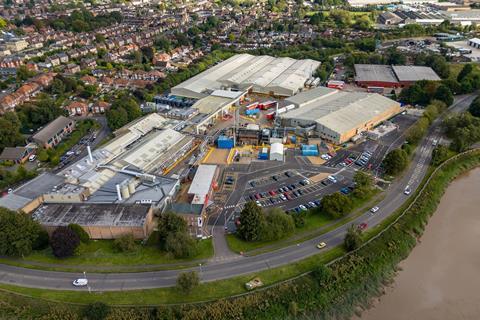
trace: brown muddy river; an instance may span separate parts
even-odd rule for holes
[[[477,168],[452,182],[441,201],[436,213],[431,217],[419,244],[414,249],[408,258],[400,264],[402,269],[395,279],[394,285],[386,290],[386,294],[379,299],[370,310],[366,311],[362,314],[361,320],[459,320],[480,319],[480,168]]]

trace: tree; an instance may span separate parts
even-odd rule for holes
[[[295,228],[295,223],[293,218],[282,210],[278,208],[273,208],[266,213],[265,217],[264,230],[262,230],[260,238],[263,240],[277,240],[285,237],[293,232]]]
[[[361,199],[368,197],[371,193],[373,185],[373,178],[368,174],[362,171],[357,171],[354,176],[354,181],[356,185],[353,194],[357,197]]]
[[[16,114],[12,112],[6,112],[0,119],[0,150],[6,147],[13,147],[18,145],[24,143],[24,139],[19,131],[20,127],[20,123],[18,118]]]
[[[20,81],[24,81],[34,76],[35,74],[35,72],[28,69],[29,68],[25,65],[21,65],[17,70],[17,79]]]
[[[94,302],[84,307],[83,312],[83,316],[88,320],[102,320],[107,318],[107,317],[110,313],[110,307],[106,304],[102,302]]]
[[[397,149],[390,151],[385,157],[382,163],[386,173],[390,175],[395,175],[403,171],[406,167],[408,163],[408,156],[406,152],[404,150],[400,149]]]
[[[0,30],[1,30],[5,29],[7,25],[7,21],[3,18],[0,17]]]
[[[348,229],[344,239],[344,245],[347,251],[351,251],[356,249],[360,246],[362,242],[361,233],[360,229],[353,224],[351,224]]]
[[[466,78],[473,70],[473,68],[472,64],[465,64],[461,71],[459,73],[457,77],[457,81],[460,82]]]
[[[443,162],[448,158],[449,154],[448,148],[446,146],[442,145],[437,145],[432,152],[432,157],[431,161],[432,165],[437,166]]]
[[[190,272],[183,272],[178,275],[176,282],[177,287],[182,293],[187,294],[191,293],[193,289],[199,285],[199,277],[197,273],[198,272],[192,271]]]
[[[329,195],[324,196],[321,202],[321,208],[323,212],[324,212],[332,218],[337,219],[343,217],[350,209],[352,204],[351,199],[347,196],[339,192],[334,193]]]
[[[37,239],[33,242],[32,247],[33,250],[42,250],[48,247],[49,243],[49,235],[47,231],[43,229],[40,228],[38,234]]]
[[[468,110],[472,116],[473,115],[475,117],[480,117],[480,98],[477,97],[470,105]]]
[[[50,244],[52,248],[53,253],[56,257],[61,258],[72,256],[74,254],[75,250],[80,244],[80,240],[77,234],[71,229],[67,227],[61,226],[56,228],[52,234]]]
[[[436,90],[434,98],[445,103],[448,107],[449,106],[453,103],[454,99],[453,95],[450,89],[444,85],[440,85]]]
[[[262,210],[255,202],[251,201],[252,202],[247,202],[243,210],[241,211],[239,220],[240,224],[237,229],[239,237],[247,241],[257,241],[261,239],[261,234],[265,220]]]
[[[63,94],[65,91],[65,86],[64,82],[57,78],[53,80],[51,87],[51,92],[54,94]]]
[[[187,225],[184,219],[172,212],[167,212],[160,215],[158,223],[158,236],[160,245],[164,247],[167,236],[172,233],[183,232],[187,232]]]
[[[120,252],[132,252],[136,251],[137,247],[135,240],[132,234],[126,234],[114,240],[114,247]]]
[[[36,245],[40,234],[42,229],[38,223],[32,220],[30,216],[3,208],[0,207],[0,255],[5,256],[24,256],[30,254],[32,250]]]
[[[76,224],[69,224],[68,227],[69,228],[74,232],[76,233],[79,239],[82,243],[87,243],[90,241],[90,237],[88,234],[80,225]]]
[[[186,232],[174,232],[168,234],[165,241],[165,250],[173,255],[176,259],[182,258],[186,258],[194,256],[197,252],[196,241]]]

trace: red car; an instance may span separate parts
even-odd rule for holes
[[[347,158],[343,161],[346,162],[344,163],[351,164],[353,161],[348,158]]]
[[[364,230],[368,227],[367,223],[361,223],[356,227],[360,230]]]
[[[292,198],[288,192],[285,192],[284,195],[288,200],[291,200]]]
[[[272,196],[275,196],[276,194],[276,192],[272,190],[270,192],[269,190],[269,194]]]
[[[255,194],[254,196],[257,200],[261,198],[260,194]]]

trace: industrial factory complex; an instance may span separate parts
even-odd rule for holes
[[[439,80],[431,68],[411,66],[355,65],[356,76],[354,84],[344,88],[343,83],[334,88],[318,86],[321,80],[315,77],[320,61],[238,54],[172,88],[170,95],[158,96],[142,107],[145,115],[115,131],[112,139],[94,148],[87,147],[88,153],[65,166],[46,171],[35,178],[0,198],[0,206],[28,213],[51,233],[56,227],[75,223],[84,228],[92,239],[113,239],[125,234],[131,234],[138,239],[146,239],[154,228],[156,216],[159,212],[173,211],[185,218],[192,236],[208,237],[210,230],[206,227],[209,215],[225,207],[225,202],[235,192],[239,175],[263,166],[284,170],[282,166],[295,167],[296,161],[319,168],[354,165],[355,157],[336,160],[336,151],[342,148],[356,148],[373,136],[377,142],[385,134],[402,126],[390,122],[406,109],[384,94],[373,93],[366,89],[372,86],[395,88],[407,87],[419,80]],[[68,135],[76,124],[63,116],[45,130]],[[368,166],[366,159],[355,161],[358,170],[366,170],[374,166],[378,167],[386,147],[379,147],[378,156],[373,149],[370,153],[377,160]],[[259,198],[249,198],[264,206],[275,206],[278,201],[291,201],[292,196],[283,191],[277,200],[274,196],[268,204],[259,202]],[[45,134],[41,144],[58,143]],[[294,179],[296,172],[285,172],[285,178]],[[301,192],[293,204],[300,205]],[[235,210],[242,209],[240,201]]]
[[[248,54],[238,54],[200,74],[172,88],[171,92],[174,95],[192,98],[202,98],[208,96],[214,90],[229,88],[242,91],[248,90],[252,92],[287,97],[295,94],[304,88],[304,83],[311,77],[320,64],[320,62],[308,59],[304,60],[297,60],[287,57],[277,58],[269,56],[255,56]]]
[[[279,116],[286,126],[297,127],[299,126],[304,128],[311,127],[317,133],[319,137],[331,142],[338,144],[343,143],[353,138],[362,132],[367,131],[384,121],[392,117],[400,112],[400,104],[390,99],[375,93],[353,92],[343,92],[338,90],[322,87],[316,88],[299,94],[287,99],[288,102],[295,105],[296,109]]]

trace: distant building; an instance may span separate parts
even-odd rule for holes
[[[68,111],[68,112],[70,116],[84,116],[88,114],[88,106],[86,103],[77,101],[74,101],[64,108]]]
[[[385,87],[390,88],[407,87],[413,84],[417,81],[423,80],[440,81],[441,79],[432,68],[421,66],[392,66],[384,65],[362,64],[354,64],[355,74],[355,81],[357,85],[364,87]]]
[[[34,135],[33,134],[32,140],[41,146],[47,149],[54,147],[61,142],[65,135],[70,134],[74,129],[75,125],[75,121],[71,119],[67,118],[63,116],[59,116],[59,117],[49,123],[46,127],[42,129]]]

